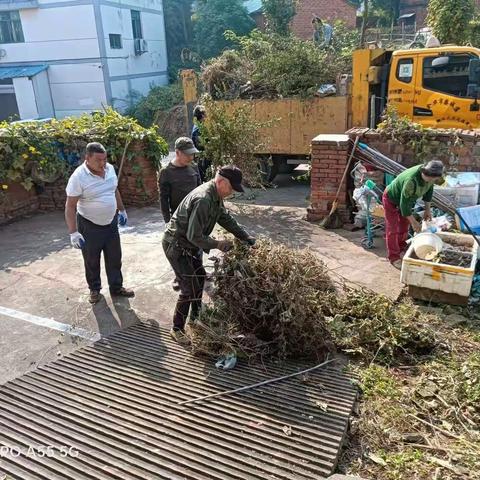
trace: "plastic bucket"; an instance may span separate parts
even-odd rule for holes
[[[432,233],[428,232],[424,232],[417,235],[412,238],[412,243],[415,253],[417,257],[424,260],[428,258],[432,258],[441,252],[443,248],[443,243],[442,239],[438,236]]]

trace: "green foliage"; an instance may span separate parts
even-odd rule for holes
[[[472,0],[429,0],[427,23],[431,28],[434,35],[443,43],[449,43],[461,45],[468,41],[469,25],[473,19],[475,10],[475,6]]]
[[[188,59],[182,58],[182,52],[186,49],[191,49],[193,44],[192,4],[192,0],[164,0],[163,4],[165,19],[165,25],[168,56],[169,71],[170,81],[175,82],[178,78],[178,70],[182,68],[198,68],[198,62]]]
[[[394,24],[398,18],[399,14],[400,0],[371,0],[372,10],[372,14],[378,17],[379,25],[384,26],[390,26]]]
[[[399,398],[400,390],[396,380],[386,368],[375,364],[372,364],[360,372],[360,386],[365,397],[366,398],[376,398],[380,397],[385,398]]]
[[[77,160],[82,157],[86,143],[93,141],[101,142],[107,149],[110,163],[119,164],[126,144],[142,141],[144,154],[158,167],[162,156],[168,154],[168,146],[154,128],[146,129],[142,127],[133,119],[121,115],[112,109],[108,109],[105,113],[101,112],[46,122],[32,122],[12,124],[4,122],[0,124],[0,182],[20,182],[28,190],[36,183],[48,183],[68,174],[72,168],[67,160]],[[130,150],[128,156],[134,156]]]
[[[455,156],[450,154],[455,152],[448,146],[437,141],[438,130],[425,127],[419,124],[413,122],[407,117],[399,115],[395,107],[388,106],[382,122],[378,126],[378,130],[388,138],[400,144],[407,145],[413,152],[417,160],[418,164],[424,163],[434,157],[448,157],[451,168],[455,168]],[[459,147],[463,143],[456,133],[453,147]]]
[[[214,98],[269,97],[309,96],[315,93],[319,85],[326,83],[335,83],[338,74],[351,72],[352,53],[358,41],[358,31],[347,28],[342,22],[336,22],[334,28],[333,45],[327,49],[321,49],[312,41],[304,41],[292,35],[287,36],[254,31],[248,36],[241,37],[227,31],[226,37],[237,44],[237,51],[227,51],[204,67],[202,75],[202,80],[207,90]]]
[[[195,43],[198,52],[203,59],[208,59],[216,56],[224,50],[232,46],[232,42],[224,36],[224,32],[228,30],[240,35],[246,35],[254,28],[255,24],[249,15],[241,0],[199,0],[197,12],[194,17],[194,29]]]
[[[468,43],[475,47],[480,47],[480,13],[477,11],[474,17],[470,23],[469,25],[468,36]]]
[[[142,126],[149,127],[155,122],[155,117],[158,111],[167,111],[175,106],[183,103],[183,91],[181,83],[176,83],[166,86],[159,86],[153,87],[147,95],[142,97],[127,111],[127,115],[135,118]]]
[[[263,12],[266,18],[267,30],[273,33],[276,33],[280,35],[287,35],[290,30],[290,24],[296,14],[297,0],[262,0]]]
[[[396,303],[384,296],[359,290],[347,289],[345,296],[332,303],[332,316],[329,322],[329,326],[335,341],[345,352],[360,356],[363,360],[372,361],[386,365],[397,364],[405,360],[413,360],[417,357],[431,353],[436,344],[434,332],[429,326],[428,317],[424,315],[415,307],[411,301],[405,300]]]
[[[204,103],[207,113],[207,120],[201,124],[200,129],[205,148],[204,156],[211,160],[214,169],[223,165],[234,164],[242,170],[248,184],[255,185],[260,183],[259,172],[255,155],[265,145],[261,142],[260,130],[268,125],[253,120],[252,107],[247,105],[242,106],[229,113],[225,104],[214,101],[210,98],[206,98]]]

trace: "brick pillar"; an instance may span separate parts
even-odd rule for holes
[[[307,220],[312,221],[317,221],[322,219],[329,213],[344,172],[348,160],[349,146],[349,137],[345,135],[322,134],[312,140],[311,149],[311,189],[310,206],[307,210]],[[347,200],[347,181],[345,180],[340,191],[337,211],[344,221],[348,221]]]
[[[149,205],[158,201],[159,196],[157,175],[157,171],[151,160],[144,155],[142,142],[138,142],[131,146],[130,151],[134,152],[134,156],[129,161],[128,156],[124,164],[121,178],[119,184],[119,189],[124,203],[128,206],[137,206],[139,207]]]

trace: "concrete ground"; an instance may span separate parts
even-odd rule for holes
[[[62,212],[37,215],[0,228],[0,323],[2,330],[0,341],[0,352],[3,367],[0,371],[0,384],[67,353],[92,340],[90,332],[105,335],[141,320],[151,320],[167,326],[170,322],[176,296],[171,287],[173,276],[162,250],[161,241],[164,224],[159,208],[155,206],[141,209],[129,209],[129,226],[122,229],[123,269],[126,286],[135,289],[135,298],[112,301],[104,287],[105,299],[93,307],[88,302],[81,253],[70,247]],[[263,235],[295,247],[309,247],[324,260],[335,276],[394,297],[400,293],[399,273],[385,260],[383,247],[366,252],[360,245],[361,233],[351,233],[344,231],[326,231],[303,220],[307,204],[308,186],[292,182],[288,174],[277,178],[278,188],[246,193],[229,205],[240,221],[255,235]],[[377,246],[383,244],[383,239],[376,239]],[[104,276],[103,285],[108,285]]]

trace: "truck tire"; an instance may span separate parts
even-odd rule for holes
[[[297,166],[296,164],[292,164],[284,163],[283,162],[279,165],[279,169],[278,173],[283,174],[291,174]]]

